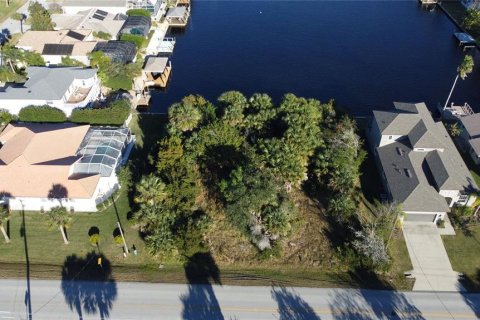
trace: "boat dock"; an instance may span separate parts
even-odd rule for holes
[[[458,32],[453,34],[456,38],[459,44],[459,46],[463,46],[465,48],[470,48],[475,46],[476,42],[474,38],[470,35],[468,33]]]
[[[466,103],[463,105],[455,105],[452,101],[451,105],[445,108],[440,104],[437,105],[437,109],[438,109],[443,119],[449,120],[453,120],[458,119],[465,116],[473,115],[474,113],[473,109],[472,109],[468,103]]]
[[[146,49],[146,56],[155,56],[159,54],[163,54],[165,53],[170,54],[173,52],[175,44],[175,38],[171,37],[166,37],[169,28],[169,24],[165,21],[156,28]]]

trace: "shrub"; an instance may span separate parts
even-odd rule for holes
[[[120,40],[125,41],[131,42],[135,44],[136,48],[139,49],[143,47],[146,39],[143,36],[139,35],[127,34],[123,34],[122,36],[121,34]]]
[[[93,36],[100,39],[107,40],[111,40],[112,36],[111,34],[106,32],[100,31],[96,32],[93,32]]]
[[[16,119],[16,117],[8,112],[8,110],[2,109],[0,109],[0,125],[7,124],[11,122],[11,121]]]
[[[89,240],[91,245],[96,246],[98,245],[96,244],[100,242],[100,235],[98,234],[92,234],[91,236],[90,234]]]
[[[123,244],[123,239],[121,235],[118,235],[114,237],[114,241],[116,245],[117,244],[119,246],[123,246],[124,242]]]
[[[123,124],[129,115],[130,113],[130,105],[129,101],[125,100],[118,100],[113,102],[110,106],[103,108],[84,108],[74,109],[70,118],[70,121],[76,123],[87,123],[95,125],[115,125],[119,126]]]
[[[130,165],[126,165],[122,167],[117,175],[119,182],[119,183],[121,187],[127,189],[125,190],[129,190],[132,184],[132,174],[131,170]]]
[[[64,112],[57,108],[51,107],[47,105],[40,106],[28,106],[21,109],[19,113],[19,120],[27,122],[66,122],[67,118]]]
[[[151,17],[151,13],[148,10],[144,9],[130,9],[125,13],[129,16],[140,16]]]
[[[60,66],[73,67],[83,67],[86,65],[81,62],[68,56],[65,56],[61,58],[61,63],[59,64]]]

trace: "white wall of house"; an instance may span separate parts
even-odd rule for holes
[[[73,109],[87,106],[91,102],[95,101],[100,94],[101,87],[97,75],[89,79],[81,80],[83,79],[75,79],[60,100],[48,100],[28,99],[28,96],[24,99],[1,99],[0,95],[0,104],[3,108],[8,110],[11,114],[18,115],[22,108],[31,105],[47,105],[61,109],[69,117]],[[68,99],[75,89],[81,87],[91,87],[92,87],[86,98],[82,101],[77,103],[67,103]]]
[[[9,198],[8,203],[10,210],[42,211],[48,211],[52,208],[62,205],[70,211],[73,207],[73,211],[78,212],[96,212],[96,203],[94,198],[84,199],[63,199],[60,201],[57,199],[40,198],[24,197],[16,197],[14,198]]]
[[[84,56],[71,56],[51,55],[42,55],[43,59],[44,59],[46,64],[49,65],[57,65],[61,63],[63,57],[69,57],[72,59],[78,60],[79,61],[87,66],[90,65],[90,61],[88,56],[82,55]]]

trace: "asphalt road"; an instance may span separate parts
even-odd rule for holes
[[[422,319],[480,319],[480,294],[413,292],[399,292],[345,289],[284,288],[280,287],[239,287],[229,286],[154,284],[146,283],[84,282],[31,280],[29,295],[27,280],[0,280],[0,319],[170,319],[193,319],[197,320],[232,319]],[[27,316],[31,309],[31,317]]]

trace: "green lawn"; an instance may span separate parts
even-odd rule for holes
[[[0,1],[0,23],[4,21],[20,8],[20,7],[26,3],[26,0],[11,0],[9,6],[7,7],[5,1]]]
[[[475,226],[470,228],[470,233],[466,234],[457,229],[457,235],[453,236],[443,236],[442,238],[449,257],[454,270],[465,274],[467,279],[467,284],[470,289],[480,290],[480,245],[480,226]]]
[[[103,85],[112,89],[113,90],[118,90],[122,89],[127,90],[131,90],[132,86],[132,79],[126,76],[119,76],[121,77],[109,78],[108,78],[104,80]]]

